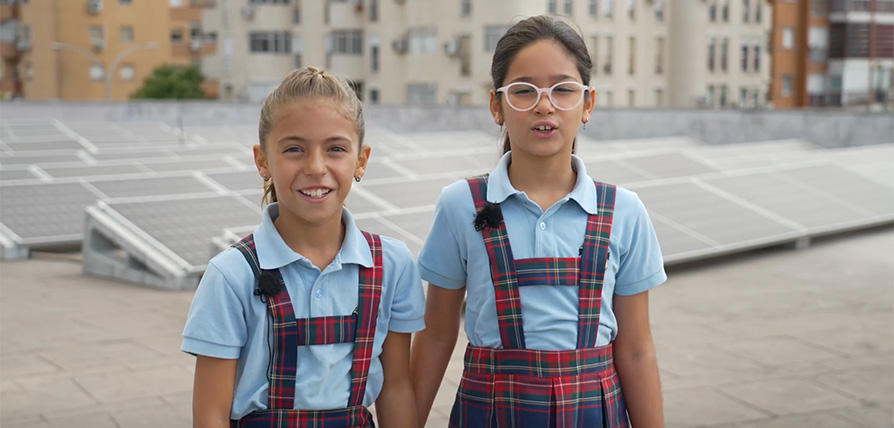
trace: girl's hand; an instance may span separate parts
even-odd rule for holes
[[[384,378],[383,387],[375,403],[378,425],[382,427],[407,428],[416,428],[416,406],[409,371],[411,333],[399,333],[389,331],[385,339],[380,359],[382,363]]]

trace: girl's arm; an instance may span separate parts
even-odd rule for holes
[[[194,379],[193,410],[194,428],[228,428],[230,423],[230,414],[233,398],[237,363],[237,359],[222,359],[198,355],[196,359],[196,366]]]
[[[661,394],[657,362],[649,325],[648,306],[648,290],[634,295],[626,296],[614,294],[613,308],[617,319],[618,332],[613,344],[614,361],[619,377],[631,424],[634,428],[660,428],[664,426]]]
[[[429,284],[426,302],[425,321],[426,328],[416,334],[412,348],[411,367],[412,380],[416,395],[416,404],[418,411],[418,427],[424,427],[441,382],[457,341],[460,322],[460,312],[465,293],[465,288],[453,290]]]
[[[411,428],[416,426],[415,400],[410,379],[409,368],[409,361],[411,337],[411,333],[400,333],[389,331],[384,341],[381,357],[384,379],[382,389],[375,403],[378,425],[382,427]]]

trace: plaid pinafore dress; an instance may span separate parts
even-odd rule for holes
[[[498,226],[481,228],[488,255],[495,292],[497,316],[503,349],[468,346],[464,358],[464,370],[448,426],[459,428],[499,428],[520,427],[541,428],[604,427],[608,428],[627,427],[628,421],[619,381],[613,362],[611,345],[596,347],[602,291],[614,205],[615,186],[597,182],[598,214],[589,216],[580,258],[550,258],[514,259],[501,213]],[[563,351],[546,351],[525,349],[519,286],[579,286],[578,349]],[[485,207],[488,174],[467,179],[477,211]]]
[[[272,275],[280,286],[274,295],[265,297],[262,293],[254,292],[265,300],[272,327],[271,351],[268,378],[269,385],[266,410],[255,411],[237,421],[231,421],[231,427],[258,428],[348,428],[375,427],[373,417],[367,408],[362,405],[370,365],[382,283],[382,250],[380,236],[363,231],[371,251],[374,266],[370,268],[359,266],[359,286],[358,305],[352,315],[296,319],[290,297],[284,286],[281,274],[278,269],[260,270],[252,234],[234,245],[245,257],[259,282],[263,275]],[[310,346],[354,342],[351,376],[351,388],[349,401],[346,408],[320,411],[294,410],[295,385],[298,362],[297,357],[298,346]]]

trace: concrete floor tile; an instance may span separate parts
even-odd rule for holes
[[[806,379],[796,378],[792,379],[780,379],[766,380],[723,386],[717,389],[730,396],[776,415],[783,415],[816,411],[821,411],[838,408],[860,406],[860,402],[846,395],[827,387],[822,386]]]
[[[104,373],[75,376],[76,381],[88,392],[102,403],[111,403],[123,400],[155,397],[173,393],[188,391],[192,389],[192,377],[190,373],[180,367],[141,370],[134,372],[121,369]],[[120,380],[127,379],[126,383]]]
[[[661,369],[681,377],[704,374],[723,374],[740,370],[750,370],[758,368],[758,364],[743,357],[719,350],[709,345],[696,345],[685,347],[675,347],[668,345],[656,345],[656,354],[660,357],[658,361]]]
[[[75,414],[63,416],[47,417],[52,427],[65,428],[120,428],[108,413],[102,413]]]
[[[181,409],[175,406],[166,406],[164,407],[156,407],[144,409],[118,411],[112,413],[112,417],[118,426],[132,428],[152,428],[156,427],[175,428],[190,428],[192,424],[191,414],[184,415]]]
[[[736,424],[736,428],[792,428],[796,427],[813,428],[863,428],[862,426],[842,418],[832,413],[823,412],[816,414],[790,416],[770,418],[757,421]]]
[[[770,414],[753,407],[732,399],[720,393],[716,389],[706,387],[664,391],[664,410],[667,427],[693,427],[716,424],[726,424],[769,417]]]
[[[123,365],[141,361],[150,362],[164,355],[126,339],[89,343],[83,343],[74,348],[64,347],[54,347],[38,352],[41,357],[66,370],[74,370],[87,368],[95,366],[106,367]]]
[[[81,408],[97,404],[97,401],[81,388],[78,384],[68,377],[60,376],[20,379],[15,381],[22,387],[22,391],[3,391],[0,395],[0,413],[5,418],[12,418],[35,417],[44,413],[52,411]]]
[[[826,374],[817,377],[816,381],[834,390],[841,391],[848,395],[859,399],[877,403],[891,402],[894,398],[894,372],[888,371],[880,371],[873,369],[858,369]]]
[[[3,428],[53,428],[53,426],[45,419],[39,416],[16,419],[8,418],[7,415],[3,415],[2,424]]]
[[[60,372],[60,368],[40,356],[24,352],[18,353],[0,354],[0,378],[9,379],[31,376],[51,375]]]
[[[885,408],[881,407],[865,406],[858,408],[851,408],[840,410],[835,413],[845,419],[860,424],[859,426],[867,428],[894,428],[894,410],[890,407]]]
[[[740,356],[763,365],[769,366],[794,364],[801,365],[806,361],[844,356],[842,354],[799,342],[796,338],[789,336],[769,336],[765,338],[721,343],[716,343],[712,345],[728,353]]]

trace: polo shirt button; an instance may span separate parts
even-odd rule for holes
[[[323,293],[322,294],[322,290],[318,289],[316,291],[316,296],[317,298],[321,298]]]
[[[541,230],[545,230],[546,228],[546,224],[545,222],[541,222],[540,224],[540,228]]]

